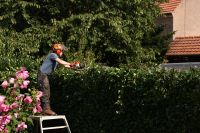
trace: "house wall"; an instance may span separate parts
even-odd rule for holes
[[[164,26],[164,30],[163,28],[164,31],[160,34],[162,35],[166,35],[173,32],[173,17],[171,13],[167,14],[164,14],[164,16],[160,17],[157,19],[156,24],[158,26]]]
[[[173,38],[177,37],[194,36],[199,36],[200,34],[200,0],[182,0],[182,1],[172,14],[173,16],[173,31],[175,31],[175,34]]]

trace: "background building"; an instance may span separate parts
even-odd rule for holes
[[[200,10],[200,0],[169,0],[168,2],[160,4],[161,12],[162,10],[163,16],[159,18],[158,17],[157,25],[162,25],[164,26],[164,30],[163,34],[168,34],[174,32],[173,38],[168,50],[166,54],[167,63],[183,63],[188,64],[189,61],[191,65],[194,64],[199,64],[193,62],[200,62]],[[169,65],[171,64],[166,64]],[[184,64],[179,64],[182,65]]]

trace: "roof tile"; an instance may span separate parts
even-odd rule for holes
[[[172,41],[168,50],[166,54],[166,56],[170,56],[185,55],[200,55],[200,36],[191,36],[187,37],[177,37]]]
[[[162,13],[172,13],[181,2],[181,0],[168,0],[168,2],[163,3],[159,4],[159,6],[161,9]]]

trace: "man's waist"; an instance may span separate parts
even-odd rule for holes
[[[40,69],[39,72],[41,75],[51,75],[51,73],[42,72]]]

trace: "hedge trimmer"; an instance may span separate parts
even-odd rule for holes
[[[78,61],[70,63],[70,67],[76,69],[84,69],[85,68],[85,64],[81,63]]]

